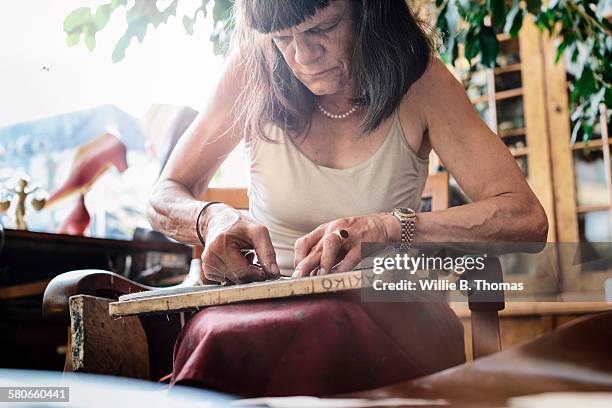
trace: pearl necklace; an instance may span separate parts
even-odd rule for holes
[[[322,107],[320,103],[317,103],[318,109],[326,116],[332,119],[343,119],[349,116],[354,113],[357,109],[359,105],[355,104],[351,109],[343,114],[333,114],[329,112]]]

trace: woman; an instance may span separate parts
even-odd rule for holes
[[[478,117],[462,87],[435,56],[429,39],[403,0],[238,0],[235,5],[238,26],[233,50],[211,101],[176,147],[152,195],[149,218],[154,227],[179,240],[197,244],[199,235],[206,244],[202,257],[204,278],[214,281],[250,282],[291,274],[296,277],[350,270],[359,262],[360,242],[440,242],[545,241],[548,229],[546,215],[503,143]],[[232,308],[212,308],[195,315],[179,338],[175,352],[175,381],[195,381],[206,386],[244,394],[334,393],[375,386],[441,369],[462,361],[461,327],[448,307],[414,304],[393,308],[359,303],[345,297],[287,300],[273,315],[266,314],[274,301]],[[198,201],[222,160],[244,137],[251,159],[249,193],[250,215],[244,215],[226,205]],[[427,176],[427,158],[432,148],[473,202],[444,211],[414,214]],[[277,360],[274,347],[304,352],[303,343],[277,344],[279,333],[294,338],[296,331],[308,334],[308,361]],[[306,327],[339,332],[315,336],[283,320],[285,310],[307,310]],[[283,361],[282,375],[261,377],[266,369],[244,369],[245,364],[227,364],[236,350],[247,350],[242,361],[257,361],[256,367],[276,367]],[[419,317],[418,330],[401,330],[391,318],[396,313]],[[240,250],[254,247],[262,268],[250,264]],[[250,326],[242,313],[264,318],[266,327]],[[355,374],[378,364],[380,373],[371,379]],[[239,369],[252,384],[230,380]],[[323,349],[337,357],[335,362],[316,352]],[[316,376],[330,372],[332,386]],[[372,351],[371,345],[385,343],[389,348]],[[314,360],[318,362],[313,370],[300,369]],[[346,350],[344,336],[352,338],[350,352]],[[358,352],[363,365],[352,365]],[[225,339],[233,345],[225,349],[219,339]],[[337,380],[343,371],[347,381]],[[236,331],[232,321],[243,325]]]

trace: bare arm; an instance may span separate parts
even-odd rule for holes
[[[206,189],[212,177],[227,155],[236,147],[240,140],[240,136],[236,130],[232,130],[233,117],[230,112],[239,91],[235,78],[238,77],[236,56],[225,64],[222,76],[204,110],[200,113],[180,140],[171,155],[151,195],[148,216],[151,225],[156,229],[180,241],[191,244],[199,243],[195,228],[195,220],[204,203],[198,199]]]
[[[225,158],[237,145],[241,139],[241,129],[234,125],[233,106],[241,91],[242,76],[237,55],[229,58],[209,103],[186,132],[177,145],[153,190],[148,211],[148,218],[154,228],[182,242],[193,244],[199,244],[196,228],[196,222],[198,215],[206,203],[198,199],[205,192],[212,177]],[[228,280],[239,283],[279,276],[280,272],[276,263],[276,257],[267,229],[247,216],[224,204],[213,204],[206,209],[199,225],[201,235],[205,238],[206,245],[202,257],[203,273],[207,279],[221,282]],[[263,269],[250,264],[239,250],[254,247]]]
[[[446,167],[473,202],[443,211],[417,214],[415,242],[537,242],[546,240],[548,228],[547,217],[538,200],[528,185],[510,153],[498,136],[493,133],[477,114],[461,85],[440,61],[436,60],[430,66],[424,76],[411,89],[408,96],[413,98],[411,106],[419,106],[421,119],[428,132],[429,142]],[[391,229],[390,235],[399,240],[400,235],[398,223],[390,223]]]

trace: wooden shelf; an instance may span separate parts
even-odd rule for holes
[[[505,99],[508,99],[523,95],[523,87],[497,92],[496,91],[494,99],[497,101]],[[484,95],[479,97],[472,100],[472,104],[476,104],[490,100],[488,95]]]
[[[516,128],[514,129],[502,130],[498,131],[498,135],[502,138],[512,137],[519,136],[525,136],[526,134],[526,129],[524,128]]]
[[[579,214],[590,212],[603,211],[607,210],[611,207],[608,205],[593,205],[589,206],[577,206],[575,211]]]
[[[583,142],[577,142],[573,144],[570,145],[573,151],[574,150],[588,149],[597,148],[601,148],[603,145],[603,141],[600,139],[596,139],[598,140],[593,140],[588,142],[588,144]],[[608,144],[612,144],[612,139],[608,140]]]
[[[502,74],[512,72],[520,72],[521,70],[521,63],[515,63],[502,67],[498,67],[494,69],[494,73],[497,74]]]
[[[521,63],[513,63],[515,64],[511,64],[504,66],[494,68],[493,71],[495,75],[521,71],[522,67]],[[469,80],[463,80],[462,83],[464,86],[468,85]],[[482,69],[480,70],[475,71],[478,72],[482,72],[487,70]]]
[[[521,148],[509,148],[509,149],[511,153],[514,157],[526,156],[529,152],[529,151],[528,147],[523,147]]]

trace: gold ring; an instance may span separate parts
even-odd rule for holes
[[[343,229],[339,229],[332,232],[332,233],[336,235],[342,240],[347,239],[349,236],[349,234],[347,230]]]

